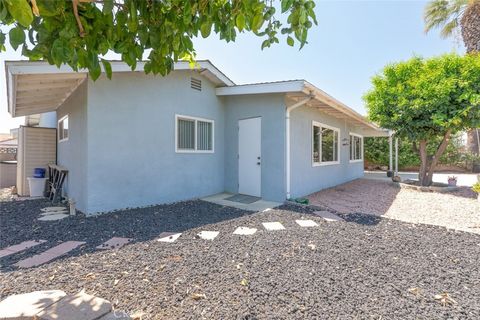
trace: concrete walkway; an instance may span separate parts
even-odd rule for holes
[[[471,187],[475,182],[480,181],[477,174],[453,173],[435,173],[433,177],[433,182],[444,183],[448,183],[448,177],[453,176],[457,177],[457,186],[467,186]],[[365,175],[364,178],[367,179],[390,181],[392,180],[386,176],[386,172],[382,171],[365,171]],[[414,172],[399,172],[399,175],[402,179],[402,181],[407,179],[418,180],[418,173]]]
[[[268,209],[272,209],[281,205],[283,203],[268,201],[261,199],[252,203],[247,204],[233,201],[225,200],[234,194],[226,193],[221,193],[215,195],[209,196],[201,199],[201,200],[213,203],[224,206],[227,206],[249,211],[263,211]]]

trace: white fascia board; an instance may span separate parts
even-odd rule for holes
[[[256,94],[283,93],[294,92],[301,92],[304,90],[305,82],[302,80],[295,80],[291,81],[268,83],[252,84],[232,86],[228,87],[221,87],[216,89],[216,95],[220,96],[241,95]]]
[[[306,87],[309,92],[313,92],[316,99],[322,102],[343,113],[348,116],[357,120],[361,122],[370,128],[376,130],[383,130],[377,126],[369,121],[363,116],[349,107],[344,104],[326,93],[322,90],[309,83],[306,83]]]
[[[30,74],[46,74],[69,73],[75,72],[72,68],[67,65],[62,65],[59,67],[47,63],[43,61],[6,61],[5,63],[6,69],[15,75]],[[205,69],[211,72],[221,82],[228,86],[234,85],[235,84],[209,61],[198,61],[196,66],[192,69],[188,62],[181,61],[174,64],[174,70],[186,70]],[[132,72],[132,68],[125,63],[120,61],[110,61],[112,68],[112,72]],[[145,62],[143,61],[137,63],[136,69],[133,71],[144,71]],[[88,69],[79,69],[77,73],[88,73]],[[102,67],[102,72],[104,72],[103,64]]]

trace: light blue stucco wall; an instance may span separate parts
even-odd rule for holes
[[[190,71],[176,71],[165,77],[148,75],[139,72],[115,73],[112,80],[101,78],[95,82],[88,82],[88,173],[87,177],[88,191],[88,204],[87,213],[101,212],[130,207],[137,207],[189,199],[224,192],[224,125],[225,113],[223,101],[216,96],[214,86],[206,79]],[[175,153],[175,114],[198,117],[214,120],[214,153]],[[197,91],[190,88],[190,76],[202,79],[202,91]]]
[[[319,111],[315,108],[303,106],[292,111],[291,116],[291,197],[301,197],[323,189],[337,185],[363,176],[363,162],[358,162],[350,163],[349,145],[342,145],[342,139],[346,138],[349,139],[349,132],[360,133],[355,128],[344,121],[333,117]],[[336,164],[321,166],[312,166],[312,121],[319,122],[340,129],[340,163]]]
[[[286,197],[285,95],[281,94],[264,94],[223,97],[216,97],[214,85],[197,73],[190,71],[175,71],[165,77],[146,75],[140,72],[115,73],[112,80],[101,78],[94,82],[88,81],[81,85],[57,111],[58,118],[69,114],[70,135],[69,140],[58,144],[58,163],[65,166],[70,170],[66,188],[69,197],[74,197],[79,210],[88,214],[132,207],[137,207],[197,198],[226,191],[234,193],[238,192],[238,120],[261,116],[262,122],[262,158],[261,195],[265,200],[284,201]],[[363,162],[349,163],[349,146],[341,146],[340,164],[313,167],[311,159],[312,120],[339,128],[341,133],[340,139],[349,138],[349,132],[359,132],[345,122],[327,115],[313,108],[301,107],[291,112],[291,197],[298,197],[363,176]],[[215,121],[214,153],[175,153],[175,114],[209,119]],[[202,92],[190,88],[191,76],[202,79]]]
[[[225,191],[235,193],[238,191],[238,120],[256,117],[262,117],[261,150],[262,156],[261,167],[261,195],[265,200],[278,201],[284,201],[286,192],[285,175],[285,105],[284,96],[281,94],[238,96],[234,96],[225,98],[226,113],[225,116]]]
[[[58,142],[57,149],[57,163],[65,167],[69,170],[64,186],[64,191],[67,196],[75,200],[77,209],[83,212],[87,210],[87,138],[87,84],[84,82],[57,110],[57,120],[68,114],[69,122],[69,137],[67,141]]]

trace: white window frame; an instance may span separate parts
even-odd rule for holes
[[[364,160],[364,137],[361,135],[356,133],[350,132],[349,133],[349,161],[350,163],[363,162]],[[361,150],[360,154],[361,158],[352,160],[351,157],[351,150],[352,146],[350,144],[350,140],[351,142],[350,136],[355,136],[360,138],[361,140]]]
[[[310,137],[311,135],[311,152],[310,154],[312,163],[312,167],[322,166],[335,165],[340,164],[341,150],[340,148],[341,132],[339,128],[327,125],[316,121],[312,121],[311,130]],[[337,161],[322,161],[322,137],[320,134],[319,145],[319,162],[314,162],[313,158],[314,146],[314,140],[313,136],[314,130],[314,126],[320,127],[320,133],[322,130],[322,128],[329,129],[334,131],[338,133],[337,146]]]
[[[215,147],[215,121],[210,119],[188,116],[177,114],[175,114],[175,152],[178,153],[214,153]],[[194,121],[194,150],[188,149],[178,149],[178,119],[190,120]],[[212,123],[212,150],[197,150],[197,121]]]
[[[67,119],[69,120],[69,118],[68,114],[60,118],[57,122],[57,136],[58,142],[61,142],[68,141],[70,134],[70,129],[69,127],[68,129],[68,134],[66,138],[61,138],[60,135],[60,123]],[[70,128],[70,123],[69,121],[69,126]]]

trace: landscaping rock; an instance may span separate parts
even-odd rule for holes
[[[31,239],[45,239],[49,241],[24,252],[1,258],[0,297],[45,288],[57,288],[69,293],[84,290],[111,301],[117,308],[131,315],[138,311],[145,314],[144,319],[407,319],[480,319],[480,267],[480,235],[454,231],[440,227],[407,223],[366,214],[340,214],[346,222],[328,223],[307,207],[287,205],[265,212],[252,213],[199,201],[191,201],[114,213],[87,219],[81,215],[47,224],[38,222],[35,218],[43,201],[37,200],[23,203],[2,202],[0,206],[0,240],[7,246]],[[51,262],[29,269],[17,269],[11,264],[30,255],[43,251],[50,246],[67,240],[86,241],[84,245]],[[117,250],[97,250],[96,246],[113,237],[133,238],[132,243]],[[161,232],[174,232],[183,234],[174,243],[156,242]],[[214,230],[220,232],[214,241],[205,241],[195,236],[203,230]],[[233,233],[239,226],[257,228],[257,232],[249,236],[240,236]],[[266,231],[261,223],[279,221],[285,229],[281,231]],[[308,219],[318,224],[316,228],[301,228],[295,221]],[[444,303],[434,297],[445,293],[457,303]]]

